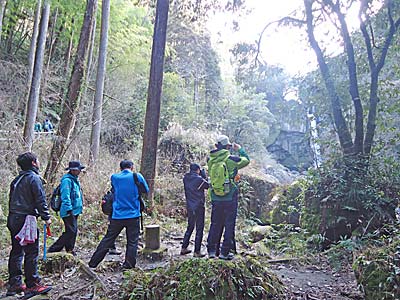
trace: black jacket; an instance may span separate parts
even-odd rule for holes
[[[204,190],[209,188],[208,182],[200,176],[200,175],[193,171],[193,172],[186,173],[183,180],[185,192],[187,207],[188,210],[196,210],[199,206],[204,206],[205,200]]]
[[[21,171],[17,177],[11,182],[9,198],[9,213],[24,215],[29,215],[40,216],[44,220],[50,219],[49,211],[46,200],[45,192],[43,187],[42,180],[36,168],[33,168],[27,171]],[[18,182],[22,175],[22,179]]]

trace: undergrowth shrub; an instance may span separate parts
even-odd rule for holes
[[[178,300],[195,299],[230,299],[234,300],[243,299],[282,299],[284,293],[284,289],[281,282],[257,261],[253,259],[238,259],[228,262],[217,260],[189,259],[182,261],[173,263],[168,269],[150,273],[135,270],[125,276],[124,283],[124,299],[146,299],[159,300],[174,299]]]
[[[356,258],[353,267],[358,283],[360,284],[365,294],[365,300],[372,300],[378,299],[387,300],[393,300],[398,299],[400,292],[400,240],[399,236],[400,232],[399,228],[392,228],[389,233],[382,234],[382,232],[379,232],[379,238],[374,240],[370,240],[368,246],[356,254]]]
[[[390,178],[376,179],[376,172],[372,165],[368,165],[364,159],[352,157],[325,163],[320,169],[311,171],[308,179],[309,187],[305,192],[303,212],[301,218],[301,223],[310,233],[319,233],[324,235],[326,244],[337,241],[342,237],[349,237],[353,235],[361,235],[378,228],[384,224],[393,220],[395,206],[397,205],[400,186],[393,186]]]
[[[304,192],[307,187],[307,181],[303,179],[302,178],[288,186],[279,187],[276,191],[275,196],[277,200],[274,204],[274,208],[271,212],[271,222],[274,224],[293,224],[299,227],[300,220],[300,216],[304,201]]]

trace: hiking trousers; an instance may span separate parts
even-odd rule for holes
[[[218,250],[221,234],[224,229],[223,237],[224,237],[220,253],[225,256],[226,256],[233,247],[233,243],[235,236],[235,229],[238,205],[238,192],[236,192],[233,197],[231,201],[212,201],[211,221],[209,233],[207,241],[207,247],[208,253],[217,254]]]
[[[8,264],[9,280],[9,287],[17,287],[22,285],[22,261],[24,260],[25,283],[27,287],[33,287],[36,282],[40,282],[40,278],[38,274],[38,267],[37,269],[39,250],[39,230],[38,233],[38,238],[34,241],[36,242],[22,247],[19,242],[15,237],[23,227],[25,221],[26,215],[23,215],[10,213],[7,219],[7,226],[10,232],[12,245],[12,248],[10,252]]]
[[[183,239],[182,248],[187,248],[189,245],[190,238],[195,227],[196,227],[196,231],[195,242],[194,252],[200,252],[201,248],[201,243],[203,238],[204,224],[205,214],[205,210],[204,206],[201,206],[194,210],[187,209],[188,215],[188,223],[186,231]]]
[[[134,268],[136,264],[136,259],[138,244],[139,237],[140,227],[139,217],[135,218],[123,219],[111,219],[106,234],[101,241],[98,246],[91,258],[89,262],[89,267],[94,268],[102,261],[109,250],[115,243],[116,238],[125,227],[127,241],[125,257],[125,261],[122,266],[125,268]]]
[[[66,252],[73,252],[78,232],[78,215],[75,216],[70,214],[66,217],[62,218],[63,221],[65,226],[65,230],[59,238],[48,250],[49,253],[54,252],[60,252],[65,247]]]

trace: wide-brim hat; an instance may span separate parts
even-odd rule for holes
[[[79,170],[79,171],[85,168],[85,166],[80,163],[82,162],[78,161],[70,161],[67,168],[64,169],[67,170]]]

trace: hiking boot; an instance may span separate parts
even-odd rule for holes
[[[193,257],[201,258],[206,256],[206,254],[201,252],[202,251],[196,251],[195,253],[194,251]]]
[[[14,285],[9,287],[7,291],[6,296],[13,296],[20,293],[24,292],[26,289],[26,285],[22,284],[20,285]]]
[[[212,259],[216,258],[216,253],[214,252],[209,252],[208,254],[208,258]]]
[[[135,268],[135,266],[133,266],[128,263],[124,262],[122,265],[122,271],[130,270]]]
[[[185,255],[191,253],[192,251],[186,248],[182,248],[180,254],[181,255]]]
[[[111,248],[110,250],[109,248],[108,254],[111,255],[118,255],[122,254],[122,251],[120,251],[115,248]]]
[[[234,254],[230,253],[229,253],[226,255],[220,254],[219,257],[220,259],[225,260],[232,260],[234,258]]]
[[[33,287],[27,288],[25,290],[25,297],[30,297],[41,294],[45,294],[49,292],[52,288],[51,286],[42,285],[41,283],[35,283]]]

